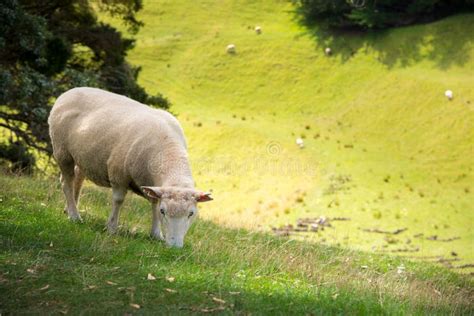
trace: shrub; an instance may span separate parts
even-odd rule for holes
[[[416,23],[427,22],[458,12],[474,10],[474,0],[361,0],[294,0],[297,6],[297,11],[303,18],[306,23],[319,23],[332,28],[346,28],[379,29],[407,25]]]

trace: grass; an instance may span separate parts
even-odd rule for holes
[[[404,259],[275,237],[267,234],[238,229],[223,228],[205,220],[199,220],[188,234],[185,247],[180,250],[167,248],[161,243],[148,238],[150,215],[146,201],[137,197],[129,198],[123,211],[121,232],[111,236],[103,230],[109,208],[110,192],[86,185],[82,203],[85,221],[82,225],[71,223],[62,212],[64,202],[56,180],[1,176],[0,184],[3,189],[0,196],[0,314],[121,314],[125,313],[156,314],[221,312],[227,314],[473,314],[474,283],[469,278],[430,264],[415,263]],[[157,280],[147,280],[147,274],[152,274]],[[401,266],[406,268],[398,273]]]
[[[344,216],[352,218],[332,233],[307,237],[318,242],[366,250],[391,251],[408,246],[420,251],[406,255],[424,258],[452,258],[453,251],[460,265],[474,262],[474,169],[472,159],[474,152],[474,42],[471,35],[474,31],[473,14],[456,15],[433,23],[368,34],[330,34],[300,24],[290,1],[263,1],[205,0],[199,1],[144,1],[144,9],[138,17],[146,23],[137,36],[136,48],[127,57],[132,63],[144,67],[138,80],[151,92],[159,91],[169,97],[186,133],[196,182],[204,190],[213,189],[216,201],[205,206],[202,213],[203,218],[228,227],[268,231],[271,227],[309,216]],[[405,227],[409,229],[389,243],[380,235],[364,233],[360,228],[376,228],[391,230]],[[433,234],[443,239],[455,237],[460,239],[445,243],[425,239]],[[229,55],[224,50],[229,43],[236,44],[237,54]],[[455,97],[451,102],[443,96],[446,89],[454,90]],[[301,150],[294,144],[297,137],[304,137],[305,148]],[[263,33],[258,36],[253,30],[254,25],[261,25]],[[334,55],[326,57],[324,47],[331,47]]]
[[[212,189],[216,201],[202,205],[201,220],[190,230],[184,250],[169,249],[147,237],[151,219],[145,200],[128,198],[122,217],[125,224],[120,233],[111,237],[103,229],[110,205],[110,192],[86,185],[82,207],[85,224],[70,224],[62,212],[63,200],[56,180],[0,176],[0,314],[119,314],[128,313],[159,314],[216,312],[242,314],[474,314],[472,278],[452,271],[474,272],[460,267],[474,263],[474,169],[472,161],[474,144],[474,40],[473,14],[456,15],[433,23],[368,34],[331,34],[300,24],[290,1],[257,1],[215,0],[183,1],[146,1],[139,17],[145,24],[128,59],[144,68],[138,80],[152,93],[159,91],[170,99],[187,135],[194,178],[202,190]],[[305,217],[319,216],[352,218],[320,233],[282,238],[270,235],[270,228]],[[395,253],[400,247],[415,251],[398,253],[403,256],[454,263],[453,270],[377,252]],[[408,229],[391,237],[363,231],[369,227],[384,230]],[[236,45],[237,53],[229,56],[224,49],[230,42]],[[446,89],[454,90],[454,99],[450,102],[443,96]],[[303,137],[305,149],[297,148],[295,138]],[[263,27],[261,36],[252,31],[255,24]],[[324,56],[324,47],[331,47],[334,55]],[[449,243],[438,240],[459,237]],[[149,273],[157,280],[146,280]]]

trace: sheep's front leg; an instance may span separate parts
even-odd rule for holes
[[[119,213],[127,192],[127,189],[125,189],[118,187],[113,187],[112,190],[112,210],[107,223],[107,228],[109,232],[110,233],[114,233],[117,231],[119,219]]]
[[[151,237],[156,238],[154,239],[164,240],[160,230],[160,215],[159,204],[157,203],[152,203],[152,220]]]

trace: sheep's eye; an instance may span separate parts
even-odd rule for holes
[[[192,210],[189,214],[188,218],[192,217],[194,214],[194,213]]]
[[[165,215],[165,211],[163,207],[162,209],[161,207],[160,212],[162,215]]]

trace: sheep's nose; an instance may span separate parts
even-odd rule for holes
[[[180,240],[174,237],[170,237],[167,241],[167,245],[171,247],[182,248],[183,246],[183,240]]]

